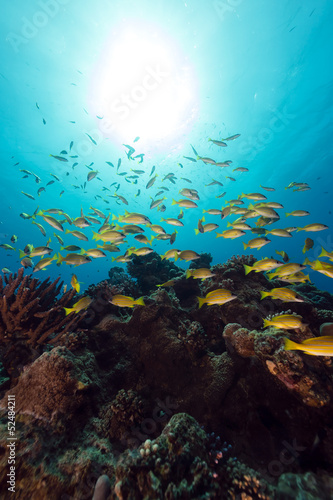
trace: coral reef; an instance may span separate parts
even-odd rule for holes
[[[64,335],[57,332],[40,344],[36,341],[36,359],[15,351],[22,368],[18,377],[11,377],[0,365],[0,496],[6,496],[8,396],[14,396],[16,405],[16,485],[18,498],[50,499],[91,498],[95,487],[96,498],[168,498],[266,499],[311,498],[330,499],[333,495],[333,372],[332,359],[284,349],[284,336],[298,343],[332,329],[332,323],[333,297],[312,288],[302,287],[303,302],[286,304],[267,298],[261,301],[260,290],[270,290],[274,284],[262,273],[244,273],[243,263],[253,264],[253,257],[236,257],[223,266],[213,266],[214,276],[203,281],[185,277],[183,271],[167,261],[163,263],[153,256],[136,258],[141,262],[134,278],[114,267],[109,279],[88,290],[93,301],[84,317]],[[263,319],[287,311],[302,316],[305,327],[289,331],[263,327]],[[109,296],[132,289],[134,297],[142,294],[141,285],[147,290],[144,307],[119,308],[109,303]],[[238,298],[225,304],[198,307],[197,296],[202,296],[217,288],[228,288]],[[13,333],[3,346],[13,346],[13,339],[26,334],[37,319],[27,311],[23,330]],[[12,298],[24,293],[15,277],[9,277],[5,287],[15,286]],[[60,285],[56,284],[50,290],[48,310],[58,304],[55,293]],[[176,277],[173,287],[155,288],[157,284]],[[40,290],[39,295],[51,285],[47,282],[42,290],[34,281],[30,290]],[[28,277],[22,286],[27,289],[31,282]],[[317,304],[309,298],[319,297]]]
[[[141,290],[142,294],[146,295],[155,290],[157,284],[161,284],[171,279],[173,279],[183,274],[183,270],[179,268],[172,262],[166,259],[161,259],[160,255],[155,252],[153,252],[145,256],[139,256],[134,255],[131,261],[127,263],[127,268],[129,275],[136,279]]]
[[[210,267],[212,260],[212,255],[209,253],[200,252],[200,258],[198,259],[193,260],[190,264],[189,268],[191,269],[206,268],[210,268]]]
[[[52,283],[48,278],[42,282],[30,275],[23,276],[24,268],[21,268],[16,275],[5,275],[3,280],[0,275],[0,347],[3,354],[3,362],[7,369],[13,371],[18,362],[16,358],[21,356],[20,365],[24,359],[27,363],[30,355],[34,350],[34,357],[40,353],[38,347],[48,342],[54,344],[59,341],[70,331],[74,330],[79,321],[85,313],[66,316],[63,308],[69,306],[76,292],[71,290],[62,295],[60,299],[56,299],[63,287],[63,282],[59,283],[59,277]],[[23,352],[27,353],[25,358]]]

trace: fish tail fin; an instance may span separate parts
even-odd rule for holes
[[[192,274],[189,268],[188,270],[187,268],[186,273],[186,279],[188,279]]]
[[[176,263],[176,261],[177,261],[179,257],[178,253],[175,253],[174,259]]]
[[[71,231],[67,229],[65,230],[65,234],[71,233]]]
[[[199,233],[199,231],[196,227],[194,230],[196,235],[200,234]]]
[[[173,198],[172,201],[171,205],[173,205],[177,204],[177,203]]]
[[[311,263],[309,259],[307,258],[309,257],[306,257],[303,263],[303,265],[310,265]]]
[[[287,217],[291,215],[291,213],[286,213],[285,216]]]
[[[94,231],[91,232],[93,232],[93,236],[92,239],[94,240],[98,240],[99,238],[99,233],[98,233]]]
[[[254,206],[251,202],[248,207],[249,210],[253,210],[254,208]]]
[[[270,295],[270,294],[269,292],[261,291],[260,292],[261,296],[261,300]]]
[[[244,250],[246,250],[248,246],[249,245],[243,242]]]
[[[60,253],[58,254],[55,254],[54,258],[55,256],[57,259],[57,265],[59,265],[65,260],[61,255]],[[58,255],[58,257],[56,256]]]
[[[299,350],[299,344],[296,343],[287,338],[284,338],[284,346],[285,350]]]
[[[82,247],[79,253],[81,255],[85,254],[85,251]]]
[[[269,326],[270,326],[270,321],[266,319],[264,319],[263,322],[263,327],[265,328]]]
[[[140,298],[134,301],[134,302],[136,305],[140,305],[144,306],[145,304],[143,298],[144,297],[140,297]]]
[[[70,313],[74,311],[74,308],[65,308],[64,306],[65,314],[66,316],[70,314]]]
[[[296,232],[298,232],[304,229],[300,227],[297,227],[296,230]]]
[[[323,257],[328,255],[328,253],[322,246],[321,249],[322,249],[320,254],[319,254],[318,258]]]
[[[25,257],[28,255],[26,254],[25,253],[25,252],[21,250],[19,250],[19,257],[20,259]]]
[[[245,275],[249,274],[253,269],[253,268],[252,266],[244,265]]]
[[[35,215],[41,216],[45,215],[44,214],[42,210],[40,210],[35,214],[33,215],[37,216]]]
[[[206,301],[205,298],[204,298],[197,296],[197,297],[199,304],[199,309],[201,308]]]

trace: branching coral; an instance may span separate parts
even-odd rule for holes
[[[30,275],[23,276],[24,268],[20,268],[17,274],[5,276],[4,280],[0,276],[0,340],[1,344],[13,343],[13,340],[24,340],[33,347],[44,343],[53,334],[57,335],[48,341],[54,343],[67,332],[75,327],[82,314],[65,316],[63,308],[69,305],[76,291],[71,290],[66,293],[57,301],[56,298],[62,289],[63,283],[58,284],[60,277],[53,282],[48,278],[42,282]]]

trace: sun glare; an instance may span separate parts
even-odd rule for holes
[[[95,73],[91,93],[91,104],[95,115],[99,117],[99,128],[104,135],[123,142],[132,140],[138,135],[146,141],[169,139],[180,132],[183,133],[193,114],[192,109],[195,105],[195,88],[193,70],[181,54],[181,50],[168,40],[154,34],[145,35],[144,31],[137,32],[133,29],[129,29],[110,43],[107,49],[103,52]]]

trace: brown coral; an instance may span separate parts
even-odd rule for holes
[[[30,345],[37,345],[43,343],[52,334],[58,334],[52,340],[53,343],[61,336],[76,325],[78,321],[78,315],[64,316],[63,308],[68,306],[75,293],[74,289],[69,291],[56,301],[56,297],[60,292],[64,283],[62,282],[58,285],[59,277],[53,282],[48,278],[42,282],[30,275],[23,276],[24,268],[20,268],[17,274],[11,274],[4,278],[5,286],[0,275],[0,339],[2,343],[6,343],[14,339],[25,339]]]

